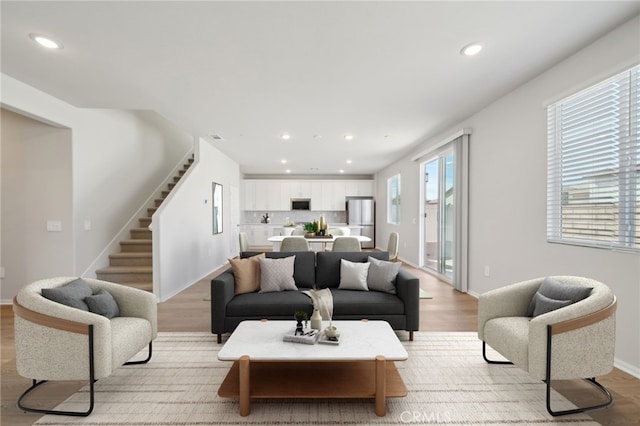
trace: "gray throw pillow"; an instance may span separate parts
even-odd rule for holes
[[[46,298],[59,303],[72,307],[86,311],[89,311],[89,306],[85,303],[84,298],[92,295],[92,291],[88,283],[79,278],[62,286],[54,288],[42,288],[42,295]]]
[[[367,283],[369,290],[373,290],[390,293],[391,294],[396,294],[395,280],[402,264],[387,261],[383,261],[372,257],[368,257],[368,262],[371,264],[368,271]]]
[[[90,312],[98,314],[109,318],[113,318],[119,316],[119,308],[113,296],[105,289],[101,289],[99,292],[93,295],[85,297],[84,300],[88,307]]]
[[[269,292],[276,292],[286,290],[297,290],[294,278],[294,271],[295,255],[293,256],[278,259],[264,258],[260,258],[260,293]]]
[[[339,289],[368,291],[367,281],[368,271],[371,264],[369,263],[355,262],[351,262],[341,258],[340,280]]]
[[[561,300],[568,300],[574,303],[584,299],[591,294],[592,287],[586,287],[577,285],[565,284],[551,278],[547,277],[540,286],[537,291],[544,296],[550,299]],[[535,305],[535,294],[529,305],[528,309],[527,316],[533,316]]]
[[[535,307],[532,316],[535,317],[552,311],[569,305],[573,303],[571,300],[558,300],[549,298],[543,295],[537,291],[533,298],[534,303]]]

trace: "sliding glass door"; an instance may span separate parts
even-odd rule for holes
[[[455,240],[455,186],[454,153],[453,149],[448,149],[423,165],[424,187],[424,240],[423,251],[424,255],[423,266],[450,279],[453,279]]]
[[[468,226],[469,138],[467,130],[462,130],[460,134],[430,151],[414,157],[413,161],[421,161],[421,212],[423,219],[421,223],[420,242],[420,265],[444,280],[450,282],[458,291],[467,292],[468,244]]]

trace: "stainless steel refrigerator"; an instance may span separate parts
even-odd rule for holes
[[[375,248],[375,204],[373,198],[346,198],[347,217],[348,225],[351,226],[361,226],[361,235],[371,238],[371,242],[362,242],[362,248]]]

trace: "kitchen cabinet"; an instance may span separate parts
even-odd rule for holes
[[[248,211],[253,211],[257,210],[256,205],[256,181],[252,180],[244,180],[242,185],[243,189],[243,210]]]
[[[289,199],[285,204],[282,192],[282,182],[275,180],[244,180],[244,210],[249,211],[288,211],[290,207]]]
[[[365,197],[370,197],[374,195],[373,182],[372,180],[351,180],[346,182],[346,196],[349,197],[354,196]]]
[[[373,196],[373,180],[288,180],[266,179],[245,179],[243,183],[243,211],[289,211],[291,207],[291,199],[300,198],[311,198],[311,209],[315,211],[345,211],[345,198],[351,196]]]

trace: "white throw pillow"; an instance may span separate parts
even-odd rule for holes
[[[295,255],[289,257],[278,259],[264,258],[260,258],[260,272],[261,276],[260,281],[260,293],[267,292],[276,292],[286,290],[297,290],[293,276],[294,270]]]
[[[351,262],[341,258],[340,282],[339,289],[368,291],[367,279],[370,263]]]

